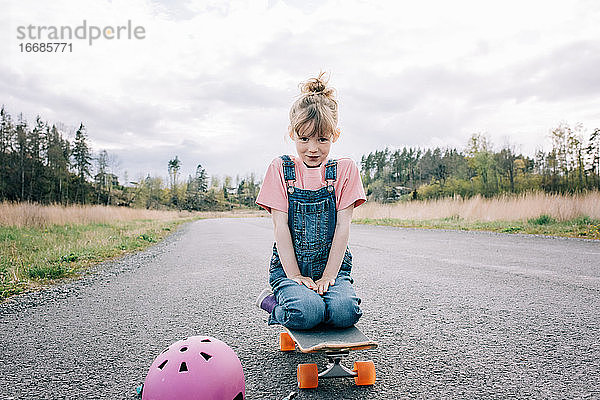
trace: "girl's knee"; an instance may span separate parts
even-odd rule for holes
[[[350,327],[357,323],[362,315],[362,310],[360,309],[358,300],[354,298],[340,298],[329,302],[327,305],[327,320],[328,324],[334,327],[341,328]]]
[[[290,310],[289,319],[285,325],[286,327],[294,329],[311,329],[324,321],[325,313],[325,304],[319,297],[308,297],[297,301]]]

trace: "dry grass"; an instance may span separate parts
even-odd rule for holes
[[[42,205],[30,203],[16,203],[2,202],[0,206],[0,226],[27,227],[43,228],[54,225],[101,223],[110,223],[116,221],[151,220],[162,221],[193,217],[208,218],[250,216],[263,215],[257,211],[211,212],[165,211],[94,205],[72,205],[68,206],[56,205]]]
[[[0,301],[5,298],[28,290],[32,290],[59,279],[76,276],[90,265],[128,252],[141,250],[161,240],[183,223],[199,219],[210,218],[264,216],[266,212],[256,210],[240,209],[224,212],[191,212],[163,211],[91,205],[86,206],[74,205],[66,207],[58,205],[46,206],[28,203],[5,203],[0,203]]]
[[[574,195],[555,195],[538,192],[519,195],[505,195],[489,199],[478,196],[469,199],[453,198],[408,202],[393,204],[383,204],[372,202],[368,202],[354,210],[353,219],[375,219],[390,218],[408,220],[429,220],[447,218],[459,218],[468,221],[523,221],[543,215],[547,215],[554,218],[558,221],[565,221],[584,216],[600,220],[600,191]]]

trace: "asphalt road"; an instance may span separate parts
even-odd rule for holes
[[[351,380],[324,380],[318,389],[302,391],[296,399],[495,398],[600,398],[600,242],[517,235],[352,225],[350,244],[354,257],[355,289],[363,301],[364,314],[358,326],[381,345],[378,349],[353,353],[348,360],[373,359],[377,369],[377,383],[372,387],[356,387]],[[200,220],[183,226],[169,238],[146,251],[97,266],[86,277],[41,292],[20,296],[0,306],[0,399],[136,399],[134,387],[143,381],[153,359],[168,345],[190,335],[211,335],[228,343],[239,355],[246,377],[247,399],[281,399],[296,389],[295,372],[297,363],[317,361],[321,368],[325,360],[317,355],[278,352],[278,327],[266,327],[267,314],[253,306],[255,296],[266,286],[273,237],[271,220],[265,218]]]

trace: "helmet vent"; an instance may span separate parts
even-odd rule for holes
[[[166,360],[162,362],[158,367],[158,369],[162,370],[165,366],[167,364],[168,360]]]
[[[179,369],[179,372],[188,372],[188,370],[187,366],[185,362],[182,362]]]
[[[185,346],[181,348],[180,351],[180,352],[184,352],[188,350],[188,347]]]
[[[237,393],[239,394],[232,400],[244,400],[243,393],[241,392]]]
[[[208,339],[204,339],[200,342],[212,342]]]
[[[212,358],[212,355],[206,354],[208,353],[201,352],[200,355],[207,361],[209,361],[210,358]]]

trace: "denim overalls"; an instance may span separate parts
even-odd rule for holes
[[[278,304],[270,315],[268,325],[280,324],[293,329],[309,329],[321,323],[336,327],[346,327],[354,325],[361,316],[360,301],[351,285],[353,281],[350,275],[352,264],[352,255],[347,247],[334,285],[329,287],[328,291],[322,295],[286,277],[274,242],[269,274],[269,281]],[[316,281],[322,276],[327,262],[336,226],[336,200],[333,183],[337,178],[337,160],[329,160],[325,167],[325,178],[328,185],[316,190],[299,189],[294,187],[295,175],[294,163],[288,155],[283,155],[284,176],[288,193],[288,224],[296,257],[301,274]]]

